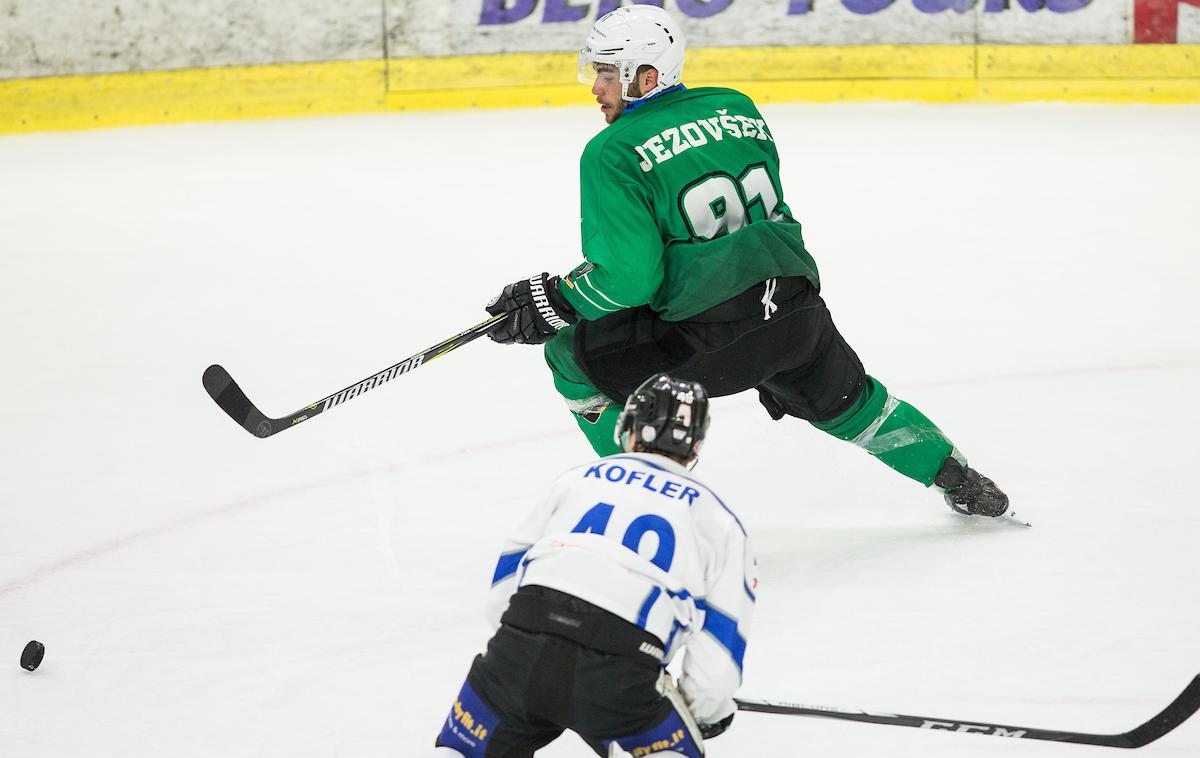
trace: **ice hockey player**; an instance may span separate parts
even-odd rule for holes
[[[612,432],[622,399],[648,375],[662,371],[703,383],[714,397],[755,388],[773,419],[792,416],[862,448],[898,472],[927,486],[936,485],[954,510],[970,515],[999,516],[1007,510],[1008,497],[974,469],[934,423],[871,376],[836,328],[821,296],[817,267],[784,200],[774,136],[751,100],[739,92],[721,88],[686,89],[681,81],[686,41],[677,23],[660,7],[636,5],[617,9],[596,21],[580,55],[580,77],[590,83],[608,126],[587,143],[580,164],[583,262],[562,277],[541,273],[509,285],[486,307],[490,314],[511,313],[489,336],[499,343],[546,344],[545,355],[556,386],[598,455],[613,453]]]
[[[600,755],[703,755],[703,741],[721,734],[732,721],[757,587],[755,564],[742,523],[723,501],[690,473],[708,429],[708,399],[702,385],[659,375],[650,378],[629,397],[615,425],[620,452],[569,470],[554,483],[546,500],[524,521],[498,558],[487,611],[497,629],[484,654],[476,657],[428,758],[526,758],[570,728]],[[664,668],[683,649],[682,666],[677,690]]]

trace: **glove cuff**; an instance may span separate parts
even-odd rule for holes
[[[704,740],[712,739],[722,734],[728,729],[734,718],[736,711],[716,722],[711,724],[701,724],[699,727]]]
[[[546,272],[530,277],[531,296],[534,304],[539,314],[549,326],[558,331],[575,323],[578,319],[574,309],[561,293],[559,287],[561,279],[558,275],[550,276]]]

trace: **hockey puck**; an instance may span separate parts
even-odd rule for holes
[[[21,667],[29,671],[33,671],[38,668],[43,659],[45,651],[44,644],[35,640],[29,642],[25,647],[22,653],[20,661]]]

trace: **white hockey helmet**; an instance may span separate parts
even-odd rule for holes
[[[658,85],[638,97],[646,97],[676,85],[681,81],[684,62],[685,40],[682,30],[670,15],[660,7],[640,4],[616,9],[596,20],[579,55],[579,80],[586,84],[592,84],[595,77],[594,64],[608,64],[617,67],[622,85],[622,98],[627,101],[637,99],[629,96],[627,87],[634,81],[639,67],[646,65],[654,67],[659,73]]]

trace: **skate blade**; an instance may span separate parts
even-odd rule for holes
[[[1016,526],[1031,527],[1031,523],[1021,519],[1014,511],[1010,510],[1005,512],[1007,513],[1001,515],[997,520],[1005,521]]]
[[[1032,524],[1017,516],[1016,513],[1010,510],[997,517],[991,517],[979,515],[958,514],[963,517],[964,523],[976,524],[987,523],[1004,523],[1014,526],[1028,528],[1032,527]]]

